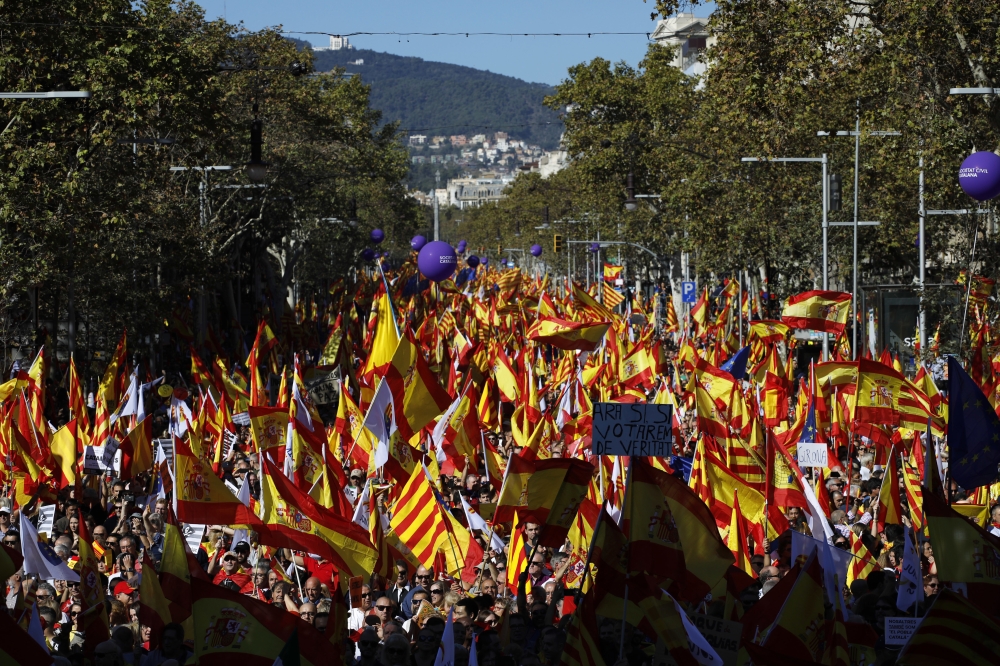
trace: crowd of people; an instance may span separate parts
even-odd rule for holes
[[[32,386],[37,368],[15,368],[10,378],[24,391],[8,392],[4,440],[8,455],[0,519],[10,619],[57,664],[172,666],[206,660],[195,593],[178,594],[175,582],[208,581],[219,589],[295,618],[303,641],[318,632],[329,641],[328,663],[365,666],[433,666],[446,654],[459,666],[607,665],[714,662],[695,657],[698,632],[679,635],[630,611],[627,591],[622,613],[610,613],[609,588],[608,530],[620,529],[632,545],[648,537],[629,498],[634,468],[656,479],[663,503],[682,501],[708,530],[695,547],[675,505],[668,523],[682,536],[658,544],[680,548],[688,562],[634,566],[625,554],[625,589],[637,590],[636,574],[652,579],[647,597],[659,607],[744,625],[738,648],[763,664],[762,647],[791,658],[764,635],[791,622],[789,607],[813,565],[824,580],[838,572],[819,602],[828,635],[847,632],[842,654],[827,637],[807,646],[812,663],[894,663],[902,646],[887,639],[886,618],[927,615],[946,586],[965,583],[939,574],[935,534],[922,500],[933,493],[989,539],[1000,536],[996,476],[978,488],[964,488],[948,474],[948,450],[939,437],[949,398],[925,371],[907,379],[886,359],[795,368],[790,337],[749,343],[740,368],[724,362],[739,350],[718,330],[689,337],[674,330],[635,327],[604,309],[597,313],[613,319],[592,359],[550,338],[522,338],[528,350],[455,341],[454,357],[433,350],[425,333],[396,335],[392,347],[412,341],[421,352],[408,362],[418,375],[430,363],[447,388],[422,389],[448,398],[414,428],[410,445],[381,440],[358,405],[371,404],[379,381],[393,382],[393,368],[364,376],[385,332],[383,291],[371,295],[372,321],[332,326],[345,346],[354,335],[354,358],[333,361],[358,379],[344,376],[339,404],[316,409],[302,380],[302,366],[321,366],[322,354],[302,354],[289,378],[266,388],[233,369],[197,380],[198,393],[156,392],[157,381],[135,382],[142,406],[129,412],[90,398],[90,436],[109,413],[119,414],[116,444],[124,452],[97,475],[84,468],[85,450],[101,444],[75,434],[71,470],[57,453],[65,423],[35,420],[29,395],[46,398]],[[269,466],[276,463],[307,499],[301,513],[327,527],[325,514],[365,530],[364,547],[377,553],[378,564],[361,574],[336,561],[250,520],[208,525],[178,518],[177,506],[214,487],[201,478],[196,489],[177,473],[182,445],[201,463],[258,519],[269,501]],[[592,455],[589,447],[593,402],[672,404],[674,439],[671,455],[647,460]],[[842,430],[851,420],[841,414],[874,366],[926,399],[925,430],[879,423]],[[555,519],[539,520],[534,501],[540,491],[520,469],[550,469],[560,459],[586,461],[589,478],[572,508],[572,527],[553,543]],[[415,478],[426,478],[448,533],[437,551],[420,557],[421,534],[406,536],[399,511]],[[307,423],[321,434],[320,474],[301,480],[292,432]],[[234,418],[249,406],[282,408],[288,427],[269,448],[249,420]],[[720,557],[725,571],[693,588],[680,585],[704,552]],[[826,443],[827,465],[801,470],[792,450],[807,440]],[[585,297],[568,293],[552,314],[587,324]],[[262,324],[247,366],[254,375],[274,351],[260,348],[270,331]],[[455,416],[468,394],[455,377],[460,372],[487,397]],[[724,290],[709,310],[722,327],[733,299]],[[80,386],[67,381],[65,422],[78,408]],[[913,604],[903,606],[898,595],[916,575],[922,590]],[[831,387],[837,371],[854,375],[830,391],[815,376],[821,366]],[[30,455],[41,427],[52,457]],[[397,402],[409,401],[412,378],[403,372]],[[179,550],[188,563],[180,575],[165,564]],[[528,284],[521,297],[544,301],[544,286]],[[487,328],[464,323],[471,339],[488,340]],[[100,384],[125,384],[124,363]],[[644,355],[645,372],[625,368],[637,350]],[[414,419],[396,403],[383,416]],[[296,514],[295,528],[311,534],[308,521]],[[163,599],[142,598],[149,588],[163,591]],[[132,437],[149,420],[146,440]],[[181,383],[179,375],[163,372],[165,382]],[[192,375],[203,364],[192,351]],[[388,443],[388,461],[374,462]],[[495,519],[507,507],[515,519]],[[24,465],[37,457],[34,475]]]

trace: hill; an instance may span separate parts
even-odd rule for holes
[[[563,127],[557,113],[543,105],[543,98],[555,90],[549,85],[526,82],[516,78],[468,67],[361,49],[314,52],[316,70],[323,72],[341,66],[349,73],[360,75],[364,82],[371,85],[371,106],[381,110],[385,122],[400,121],[400,127],[415,133],[431,135],[479,134],[505,130],[512,137],[550,149],[556,148]]]

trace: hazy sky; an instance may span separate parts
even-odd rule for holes
[[[395,0],[339,2],[313,0],[199,0],[209,19],[222,16],[232,23],[242,22],[250,29],[281,25],[288,31],[312,31],[336,34],[359,32],[595,32],[651,32],[657,24],[649,19],[654,3],[640,0],[506,0],[490,3],[449,0]],[[355,47],[464,65],[521,78],[528,81],[555,84],[565,78],[568,66],[599,57],[635,65],[644,55],[648,42],[644,34],[631,35],[579,37],[419,36],[358,36],[349,38]],[[329,45],[329,38],[323,35],[289,34],[319,46]],[[711,8],[699,7],[694,12],[699,16],[707,16]]]

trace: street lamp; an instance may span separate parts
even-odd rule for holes
[[[868,226],[858,221],[859,209],[859,174],[860,140],[861,135],[860,126],[860,111],[858,102],[858,110],[856,114],[856,127],[854,131],[838,131],[834,132],[818,131],[816,136],[853,136],[855,140],[854,187],[853,234],[853,267],[852,290],[852,356],[856,359],[858,354],[857,349],[858,334],[857,307],[858,255],[858,226]],[[876,130],[867,132],[872,136],[900,136],[902,132],[887,130]],[[836,227],[842,225],[835,223]]]
[[[828,278],[828,213],[829,201],[828,190],[829,186],[827,154],[823,153],[821,157],[781,157],[777,158],[747,157],[741,158],[741,162],[774,162],[797,163],[820,163],[822,168],[822,239],[823,263],[822,270],[824,291],[828,290],[829,283]],[[829,335],[823,334],[823,360],[829,360]]]

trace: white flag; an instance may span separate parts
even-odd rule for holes
[[[22,554],[24,558],[23,568],[25,574],[34,574],[44,579],[66,580],[72,582],[80,582],[79,575],[72,571],[48,544],[39,542],[35,528],[25,516],[20,520],[21,534]]]
[[[686,613],[671,596],[664,591],[664,594],[673,602],[676,611],[681,617],[688,639],[690,653],[701,666],[723,666],[723,660],[688,617]]]
[[[470,506],[463,495],[460,495],[469,528],[481,530],[484,534],[491,533],[491,545],[493,549],[502,552],[505,547],[503,540],[492,530],[490,529],[489,525],[481,515],[472,511]]]

